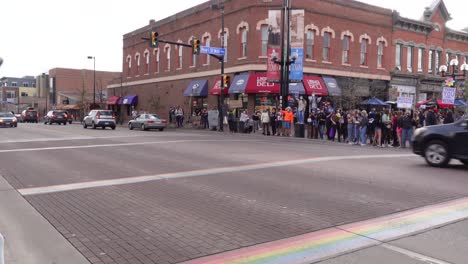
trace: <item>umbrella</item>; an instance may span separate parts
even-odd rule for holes
[[[361,105],[366,105],[383,106],[387,106],[388,104],[374,97],[363,101],[362,103],[361,101]]]

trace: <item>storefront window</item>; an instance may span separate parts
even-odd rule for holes
[[[271,112],[272,108],[277,108],[277,100],[276,95],[265,95],[257,94],[255,97],[255,108],[260,111],[262,111],[265,109],[270,110]]]

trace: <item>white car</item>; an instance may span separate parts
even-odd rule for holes
[[[107,127],[111,127],[114,131],[116,127],[116,125],[115,116],[111,110],[91,110],[88,115],[84,118],[83,123],[83,127],[86,128],[90,126],[94,129],[96,129],[96,127],[102,127],[103,130]]]

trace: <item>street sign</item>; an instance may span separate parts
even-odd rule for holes
[[[216,55],[220,55],[223,56],[225,55],[225,50],[224,48],[220,48],[207,46],[201,46],[200,53]]]

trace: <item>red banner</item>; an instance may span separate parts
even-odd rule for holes
[[[281,59],[281,54],[280,49],[276,48],[268,48],[267,53],[268,58],[267,67],[267,78],[268,82],[280,82],[281,77],[280,68],[280,64],[275,63],[273,60],[275,57],[279,62]]]

